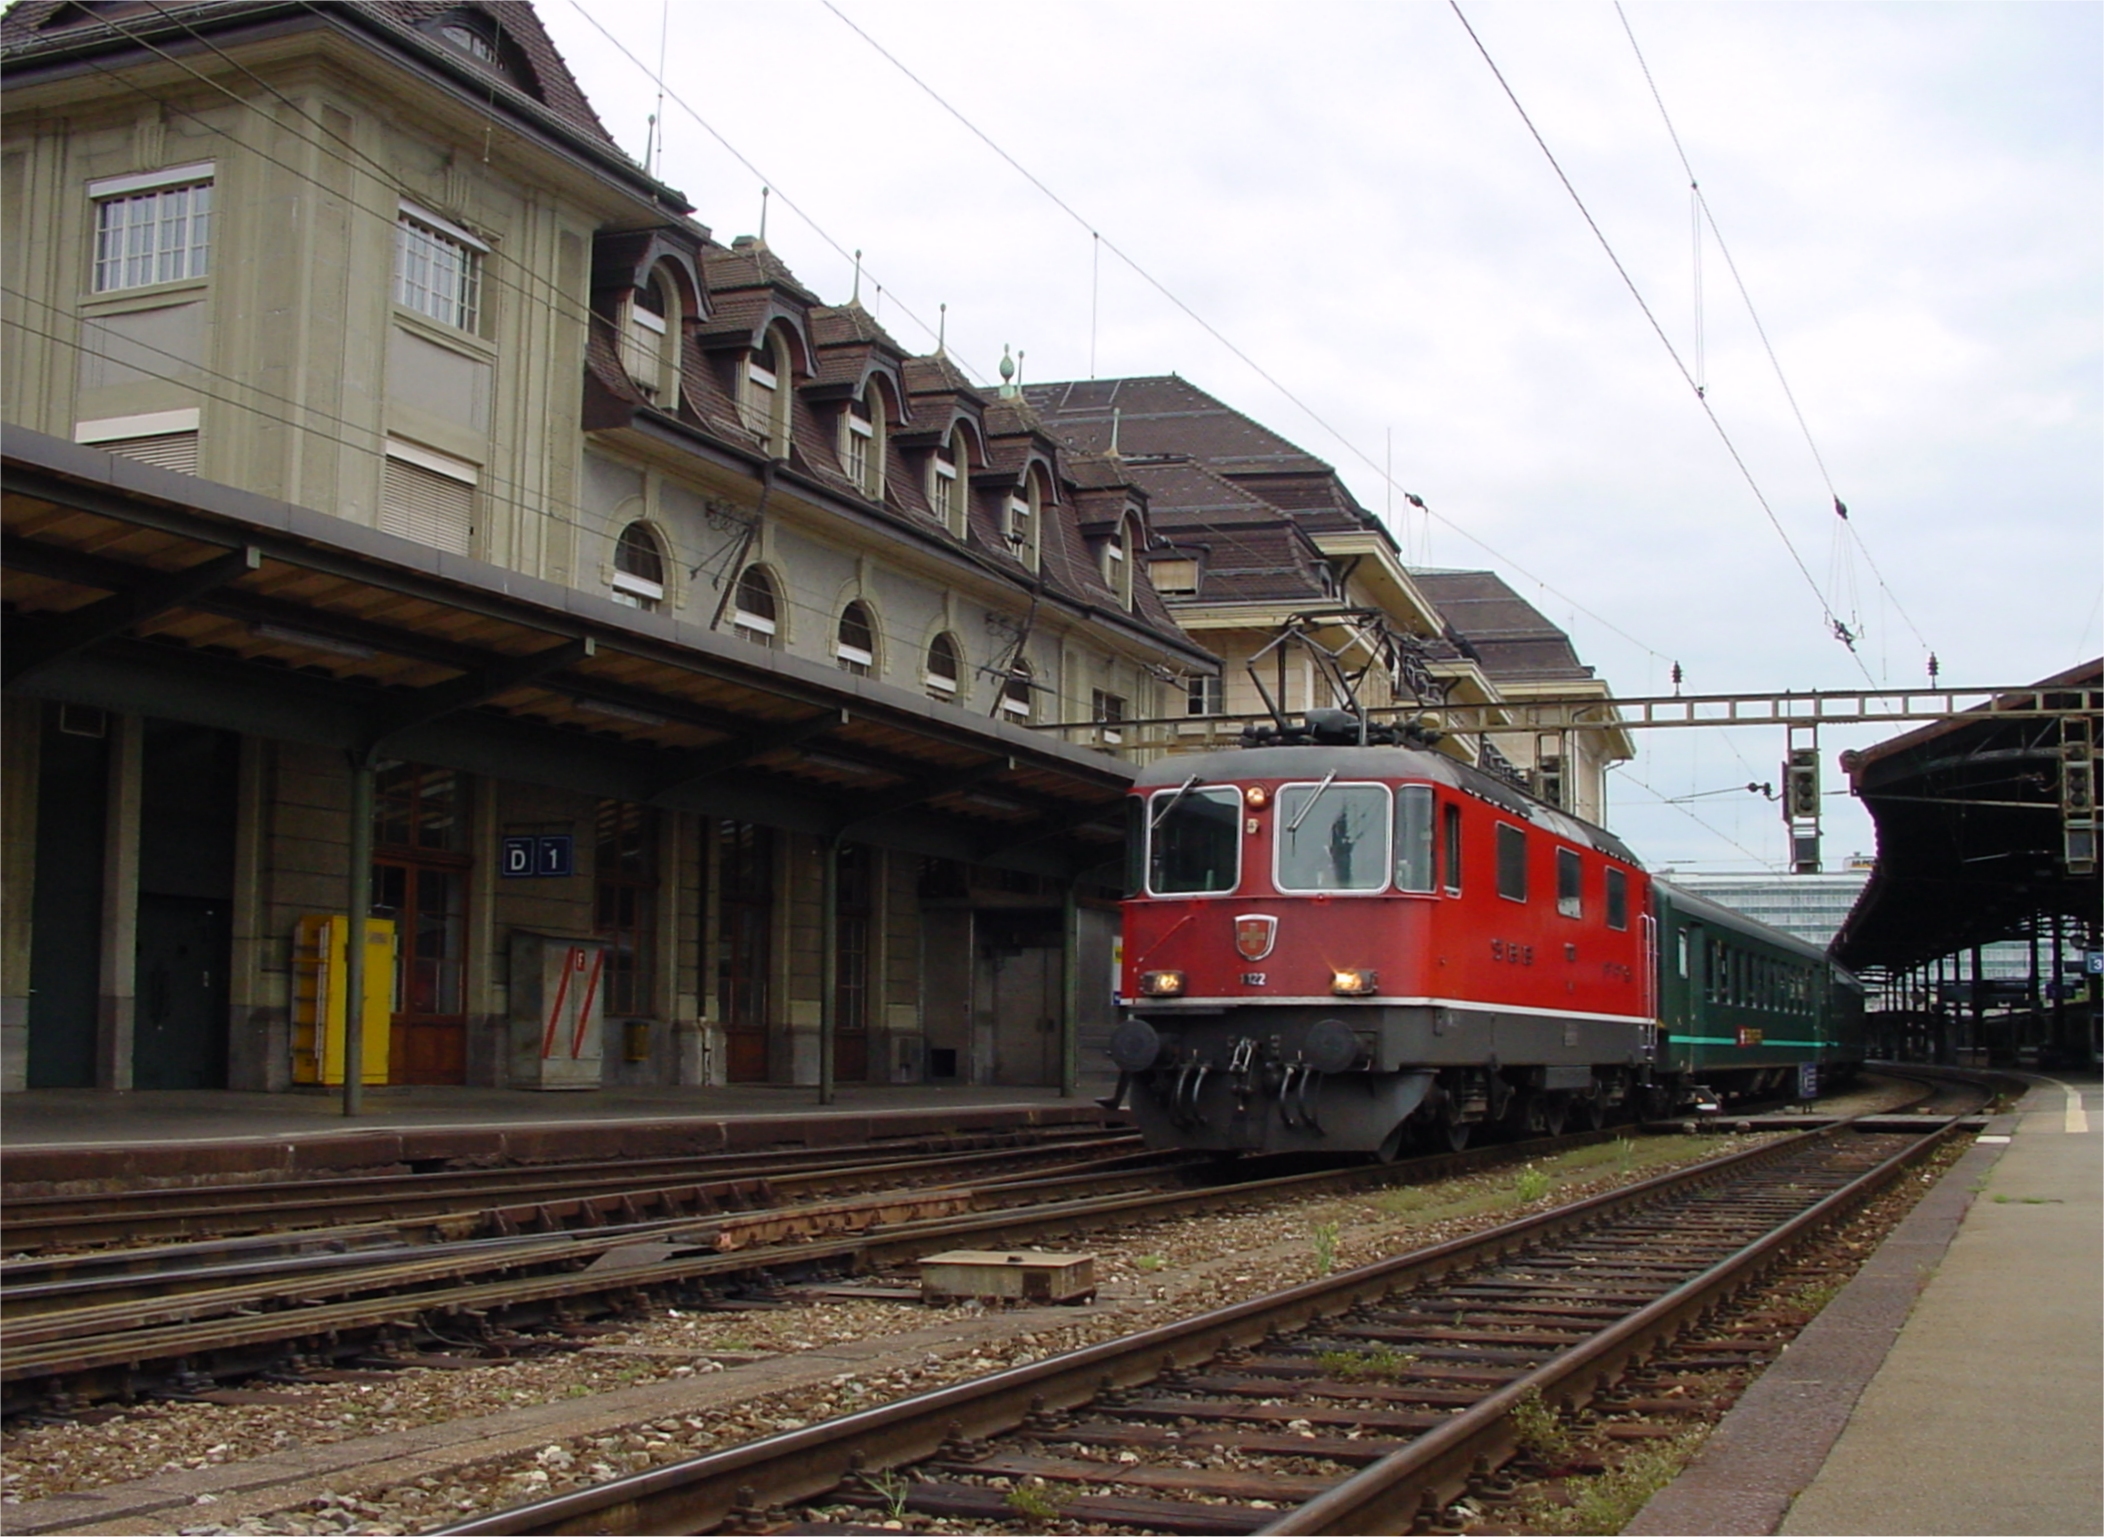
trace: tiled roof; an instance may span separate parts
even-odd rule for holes
[[[785,263],[764,243],[750,237],[740,237],[730,249],[714,244],[704,250],[705,279],[712,293],[773,287],[816,307],[820,302],[817,295],[802,285]]]
[[[477,5],[455,0],[361,0],[360,4],[321,8],[275,0],[169,0],[101,14],[67,0],[16,0],[0,18],[0,54],[10,64],[27,63],[43,55],[102,47],[130,48],[168,33],[199,32],[262,20],[281,14],[310,19],[320,16],[395,34],[408,33],[437,49],[439,56],[496,92],[536,106],[566,127],[621,155],[530,3],[520,0]],[[497,70],[439,42],[425,27],[440,16],[463,10],[477,10],[495,22],[522,58],[529,78],[518,78],[512,70]]]
[[[1513,682],[1587,679],[1595,670],[1579,661],[1568,635],[1517,594],[1494,571],[1411,570],[1418,588],[1446,620],[1450,637],[1459,643],[1460,651],[1475,658],[1492,680]]]

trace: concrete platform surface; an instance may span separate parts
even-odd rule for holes
[[[1680,1479],[1656,1496],[1624,1531],[1633,1534],[2096,1534],[2104,1531],[2104,1099],[2096,1085],[2039,1079],[2013,1116],[1998,1117],[1783,1357],[1749,1390]]]
[[[340,1092],[271,1094],[212,1091],[29,1090],[0,1097],[0,1180],[15,1190],[61,1182],[135,1178],[272,1177],[482,1159],[535,1162],[563,1159],[668,1156],[920,1136],[947,1131],[992,1131],[1017,1125],[1099,1123],[1106,1115],[1093,1100],[1112,1085],[1087,1079],[1072,1098],[1046,1087],[842,1084],[828,1106],[811,1086],[744,1085],[725,1088],[619,1088],[567,1093],[471,1088],[367,1088],[359,1116],[345,1116]]]

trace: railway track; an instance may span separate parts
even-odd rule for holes
[[[772,1291],[779,1278],[832,1279],[912,1259],[938,1248],[1032,1241],[1140,1220],[1366,1186],[1430,1181],[1610,1138],[1606,1131],[1428,1158],[1397,1166],[1349,1165],[1221,1184],[1212,1160],[1140,1155],[1119,1144],[1097,1156],[959,1185],[928,1185],[798,1205],[752,1202],[707,1216],[604,1222],[441,1242],[410,1242],[384,1226],[368,1224],[275,1237],[160,1249],[118,1250],[5,1266],[0,1308],[0,1405],[7,1414],[66,1415],[95,1402],[207,1391],[250,1376],[297,1378],[347,1367],[459,1364],[537,1348],[520,1330],[576,1331],[597,1319],[634,1316],[659,1306],[709,1307]]]
[[[1581,1406],[1615,1392],[1615,1381],[1771,1269],[1797,1244],[1889,1184],[1956,1127],[1947,1120],[1913,1134],[1833,1128],[1800,1135],[1494,1230],[949,1388],[450,1527],[449,1533],[788,1531],[863,1531],[906,1512],[1028,1531],[1056,1518],[1106,1530],[1213,1533],[1407,1530],[1513,1454],[1523,1405]],[[1757,1343],[1726,1333],[1695,1347],[1739,1366],[1759,1356]]]
[[[0,1244],[10,1256],[38,1255],[160,1240],[244,1236],[350,1224],[426,1224],[435,1236],[469,1236],[464,1227],[482,1220],[548,1225],[564,1214],[597,1211],[602,1220],[634,1219],[642,1210],[669,1216],[712,1211],[744,1189],[821,1190],[835,1194],[963,1172],[977,1174],[1006,1164],[1140,1152],[1137,1134],[1096,1129],[1032,1128],[1024,1133],[990,1133],[908,1143],[490,1168],[372,1173],[308,1179],[234,1182],[88,1193],[8,1193]]]

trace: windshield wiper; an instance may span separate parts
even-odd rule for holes
[[[1155,830],[1170,811],[1200,782],[1198,776],[1194,774],[1188,778],[1173,794],[1160,804],[1152,813],[1149,824],[1150,833]]]
[[[1313,808],[1316,802],[1337,777],[1337,771],[1333,770],[1320,783],[1303,806],[1289,823],[1286,830],[1289,835],[1294,833]]]

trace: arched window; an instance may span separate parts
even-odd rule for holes
[[[746,639],[767,648],[777,645],[778,623],[778,606],[774,582],[763,568],[753,565],[741,572],[734,594],[733,630]]]
[[[760,439],[774,458],[787,457],[789,436],[790,359],[788,347],[779,330],[771,328],[743,361],[738,382],[739,407],[743,424]]]
[[[849,603],[842,613],[837,628],[835,649],[836,659],[841,669],[856,676],[871,676],[875,667],[875,627],[868,606],[859,600]]]
[[[1032,714],[1033,674],[1027,662],[1018,658],[1011,665],[1002,689],[1000,708],[1002,713],[1012,719],[1027,720]]]
[[[846,406],[841,419],[839,451],[843,472],[863,494],[873,500],[881,500],[883,494],[886,433],[882,395],[872,384]]]
[[[929,457],[927,498],[932,513],[952,535],[961,538],[965,533],[965,513],[967,505],[964,477],[968,469],[967,446],[961,427],[951,433],[948,443]]]
[[[637,521],[624,528],[615,544],[612,595],[615,602],[647,611],[659,609],[665,595],[663,555],[657,537],[647,524]]]
[[[929,645],[924,668],[924,687],[931,698],[947,703],[962,703],[961,681],[962,671],[961,653],[953,636],[946,631],[936,635]]]
[[[624,365],[630,377],[647,399],[668,410],[677,406],[680,321],[676,292],[664,274],[655,272],[631,294],[624,306],[620,341]]]

